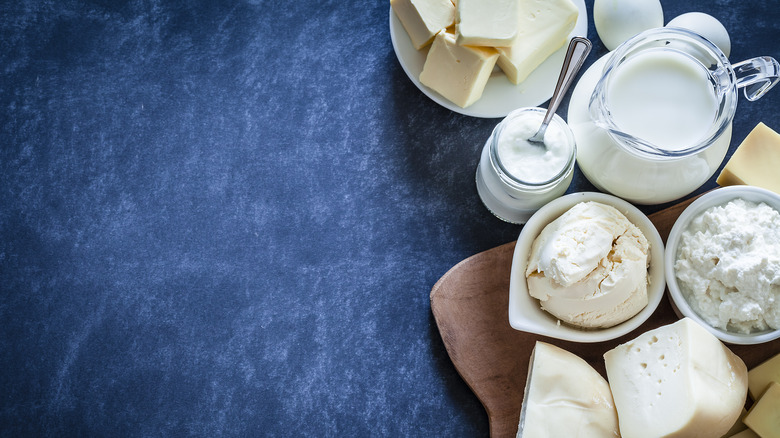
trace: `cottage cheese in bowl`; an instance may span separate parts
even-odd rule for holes
[[[686,209],[670,233],[665,258],[669,290],[676,306],[683,315],[697,318],[712,330],[714,334],[726,342],[747,344],[766,341],[780,336],[780,196],[755,187],[735,186],[716,190],[703,196]]]

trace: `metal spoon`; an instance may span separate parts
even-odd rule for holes
[[[540,128],[528,141],[539,145],[545,148],[544,138],[544,134],[560,103],[572,82],[576,74],[582,66],[591,49],[592,45],[588,39],[583,37],[573,37],[570,42],[559,78],[550,101],[547,111]]]

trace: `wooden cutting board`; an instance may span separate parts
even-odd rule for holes
[[[515,242],[511,242],[467,258],[449,270],[433,287],[430,295],[432,312],[447,351],[458,372],[486,409],[490,427],[490,436],[494,438],[512,437],[516,434],[531,351],[537,340],[545,341],[577,354],[606,377],[602,354],[612,348],[649,330],[678,320],[667,294],[655,313],[638,329],[618,339],[601,343],[578,343],[559,340],[515,330],[508,323],[508,295],[511,265]],[[741,357],[749,369],[780,352],[780,339],[760,345],[728,345],[732,350]],[[649,216],[665,241],[677,217],[692,199]]]

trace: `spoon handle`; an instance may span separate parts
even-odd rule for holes
[[[573,37],[570,41],[564,62],[554,91],[542,125],[544,129],[550,122],[573,80],[577,72],[579,71],[591,49],[592,45],[588,39],[583,37]]]

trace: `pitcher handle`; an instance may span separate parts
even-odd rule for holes
[[[780,63],[772,57],[767,56],[763,56],[746,60],[732,65],[737,78],[737,87],[742,88],[745,96],[749,101],[754,101],[759,99],[777,83],[780,78]]]

